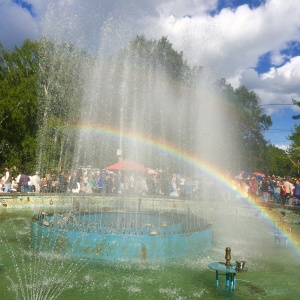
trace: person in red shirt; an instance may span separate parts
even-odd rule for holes
[[[256,200],[257,196],[258,187],[258,183],[255,177],[252,177],[252,178],[249,183],[250,187],[249,191],[250,197],[254,200]]]

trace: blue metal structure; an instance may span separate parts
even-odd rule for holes
[[[232,290],[230,291],[234,291],[236,288],[236,274],[239,273],[244,272],[249,270],[244,266],[246,262],[244,261],[238,261],[234,264],[230,263],[231,257],[231,250],[228,246],[226,249],[226,254],[225,256],[226,262],[214,262],[209,264],[208,267],[216,272],[216,287],[219,287],[219,275],[225,275],[226,277],[225,286],[227,291]]]
[[[226,289],[236,290],[236,273],[238,272],[234,265],[232,263],[231,265],[227,267],[224,262],[213,262],[208,265],[209,268],[216,271],[216,287],[219,287],[219,275],[224,275],[226,276],[226,280],[225,285]]]

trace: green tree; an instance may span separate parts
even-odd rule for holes
[[[293,99],[292,100],[293,104],[299,107],[300,107],[300,101]],[[300,115],[299,114],[297,115],[292,116],[293,119],[296,120],[300,119]]]
[[[177,81],[182,82],[187,78],[186,76],[189,71],[190,73],[190,68],[187,63],[183,58],[183,52],[178,52],[173,49],[172,45],[169,41],[168,38],[163,36],[160,40],[147,40],[144,35],[140,35],[130,42],[130,46],[128,49],[130,53],[134,53],[133,58],[135,60],[139,57],[138,61],[142,63],[146,63],[152,67],[150,68],[158,69],[165,72],[169,75],[169,77]]]
[[[266,157],[268,144],[261,133],[271,125],[271,118],[261,112],[259,96],[244,87],[235,89],[223,79],[216,84],[218,99],[215,103],[218,108],[210,104],[215,92],[203,94],[200,87],[206,85],[202,67],[190,67],[183,58],[183,53],[175,51],[166,37],[156,40],[148,40],[143,36],[139,36],[126,47],[110,57],[104,58],[92,57],[68,44],[60,44],[44,39],[38,42],[26,41],[20,49],[16,48],[11,53],[0,46],[0,102],[2,109],[0,113],[0,164],[6,163],[33,167],[37,163],[42,172],[70,168],[74,165],[91,162],[101,166],[115,161],[115,152],[119,142],[104,137],[100,139],[90,133],[88,139],[78,146],[78,133],[76,129],[82,120],[96,126],[100,121],[102,126],[120,127],[125,132],[133,131],[152,138],[157,138],[161,144],[174,145],[178,150],[203,159],[211,159],[214,164],[232,171],[247,168],[267,169]],[[129,152],[132,147],[141,147],[134,152],[143,153],[145,165],[151,162],[165,170],[173,166],[172,171],[185,171],[185,164],[178,158],[168,156],[164,153],[138,145],[123,139],[123,150]],[[206,127],[213,125],[224,134],[220,139],[206,134]],[[214,148],[215,156],[205,156],[203,150],[209,142]],[[93,100],[92,106],[83,106],[84,100]],[[213,116],[206,125],[206,114]],[[224,118],[224,122],[217,123],[219,118]],[[209,107],[201,113],[203,106]],[[93,85],[94,76],[98,81]],[[99,148],[102,154],[99,159]],[[210,143],[211,138],[216,144]]]
[[[38,131],[37,116],[37,91],[36,87],[38,63],[38,42],[33,42],[26,40],[20,48],[16,47],[11,52],[4,49],[0,43],[0,133],[1,137],[0,146],[0,164],[4,164],[22,166],[26,168],[32,168],[35,164],[35,153],[37,146],[36,136]]]
[[[231,111],[227,126],[228,129],[226,139],[232,141],[229,151],[232,155],[229,161],[236,162],[232,169],[253,169],[262,171],[267,169],[265,154],[268,144],[268,143],[263,136],[263,131],[267,130],[272,124],[271,117],[264,114],[260,106],[260,100],[257,94],[252,91],[250,91],[244,86],[234,89],[231,85],[226,83],[225,79],[222,79],[216,84],[225,102],[230,105],[230,109]]]
[[[282,176],[291,175],[295,175],[298,171],[293,162],[289,157],[285,150],[280,149],[273,145],[268,145],[265,152],[265,167],[266,165],[264,172],[270,175]]]
[[[291,142],[291,144],[287,150],[287,153],[290,160],[294,168],[294,170],[297,170],[297,174],[298,172],[300,157],[300,125],[295,125],[294,128],[288,138]],[[300,175],[300,174],[298,174],[296,175]]]
[[[291,133],[288,137],[288,138],[291,142],[291,144],[287,150],[287,152],[288,156],[294,167],[297,171],[297,175],[299,176],[299,169],[300,163],[299,165],[300,157],[300,125],[295,125]],[[292,99],[293,104],[299,107],[300,105],[300,101],[299,101]],[[296,120],[300,119],[300,115],[298,114],[299,115],[295,115],[292,117],[295,121]]]
[[[272,123],[270,116],[263,114],[260,105],[260,101],[258,96],[252,91],[247,90],[245,87],[239,87],[235,92],[236,98],[238,102],[234,104],[242,107],[242,116],[239,121],[240,130],[244,136],[243,143],[243,150],[246,155],[247,152],[247,163],[252,166],[256,168],[265,168],[265,157],[264,153],[268,142],[264,138],[262,132],[270,127]]]
[[[1,137],[0,144],[0,165],[6,164],[11,166],[16,165],[32,172],[38,166],[48,170],[72,166],[76,133],[73,129],[79,120],[83,88],[79,70],[83,62],[89,59],[86,53],[80,52],[73,46],[68,44],[60,45],[50,41],[44,40],[33,42],[26,40],[20,48],[16,47],[11,51],[5,50],[0,43],[0,133]]]
[[[93,102],[92,111],[87,107],[82,113],[82,120],[88,120],[94,124],[100,123],[104,126],[118,128],[124,132],[136,132],[151,138],[158,137],[162,143],[172,143],[179,149],[192,151],[194,144],[191,137],[187,134],[188,128],[192,126],[193,118],[183,118],[186,114],[185,110],[189,109],[193,112],[191,105],[185,106],[185,103],[191,101],[192,96],[187,87],[187,78],[189,73],[196,72],[196,68],[190,71],[181,53],[177,53],[165,37],[159,40],[148,40],[143,36],[139,36],[124,48],[109,58],[99,58],[90,64],[91,68],[99,79],[96,86],[90,88],[91,92],[86,88],[85,94],[89,95]],[[100,140],[96,138],[89,141],[88,157],[80,154],[81,164],[87,164],[91,161],[101,165],[115,162],[115,153],[119,143],[105,138]],[[153,149],[138,148],[137,153],[143,153],[144,162],[147,166],[151,163],[166,170],[170,165],[174,165],[178,162],[168,163],[164,154],[159,153]],[[133,144],[124,138],[122,144],[123,154],[132,153]],[[141,147],[136,143],[133,147]],[[101,156],[98,155],[101,148]],[[82,150],[85,150],[83,145]]]
[[[39,91],[39,122],[40,126],[38,140],[39,148],[38,152],[39,160],[39,167],[43,172],[71,168],[73,162],[75,149],[76,133],[74,130],[80,120],[82,95],[84,91],[82,73],[82,65],[88,58],[87,54],[77,50],[73,45],[67,44],[58,44],[48,40],[42,39],[40,42],[39,53],[40,57],[39,64],[38,91]]]

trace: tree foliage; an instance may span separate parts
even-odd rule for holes
[[[40,42],[39,54],[40,52],[38,85],[39,95],[39,122],[40,126],[38,139],[39,149],[39,169],[45,170],[58,170],[72,167],[74,153],[75,149],[76,135],[72,129],[75,128],[80,118],[82,95],[84,91],[80,70],[83,63],[87,58],[86,54],[77,50],[73,45],[65,44],[57,44],[51,41],[42,39]]]
[[[293,104],[299,107],[300,107],[300,101],[293,99],[292,100]],[[300,119],[300,115],[299,114],[297,115],[292,116],[293,119],[295,120],[299,120]]]
[[[280,149],[273,145],[268,145],[265,152],[264,159],[265,159],[263,172],[269,175],[291,176],[296,175],[298,171],[293,162],[289,157],[285,150]]]
[[[299,164],[300,158],[300,125],[295,125],[291,133],[288,137],[288,138],[291,142],[291,144],[287,150],[287,154],[289,158],[294,170],[297,170],[297,173],[299,173],[298,168],[299,170],[300,162]]]
[[[225,79],[221,79],[217,84],[217,87],[221,94],[222,98],[227,105],[230,106],[231,114],[227,126],[228,129],[226,139],[232,141],[230,150],[234,155],[235,169],[253,169],[262,170],[267,169],[266,159],[265,155],[268,144],[263,135],[263,131],[267,130],[272,124],[271,117],[264,114],[260,106],[260,100],[257,94],[252,91],[250,91],[244,86],[234,89],[231,85],[226,83]]]
[[[115,161],[115,151],[118,146],[118,141],[108,141],[92,137],[89,141],[91,150],[87,155],[80,152],[83,147],[77,145],[78,133],[75,129],[82,120],[122,129],[126,132],[139,132],[151,138],[158,137],[160,144],[171,145],[183,152],[206,159],[202,151],[211,138],[216,144],[216,155],[213,162],[217,165],[223,160],[227,163],[219,166],[235,172],[241,169],[268,169],[268,162],[276,172],[278,168],[275,162],[266,159],[267,151],[277,153],[275,149],[270,149],[262,134],[271,124],[271,118],[263,113],[258,95],[244,87],[235,89],[222,78],[216,84],[218,110],[210,104],[214,97],[199,93],[199,86],[205,86],[205,79],[202,66],[190,67],[183,57],[183,53],[175,51],[166,36],[156,40],[149,40],[142,36],[137,36],[129,45],[110,57],[98,59],[76,49],[73,45],[61,44],[46,40],[35,42],[26,41],[21,48],[16,48],[11,52],[5,51],[0,44],[0,133],[2,138],[0,142],[0,164],[33,166],[37,165],[45,171],[71,168],[73,164],[95,162],[99,165]],[[173,157],[171,164],[163,151],[158,155],[157,151],[140,147],[137,152],[143,153],[145,159],[166,169],[173,165],[174,169],[169,171],[184,170],[180,160]],[[209,124],[217,123],[215,130],[220,130],[224,136],[219,139],[206,134]],[[124,152],[138,146],[130,141],[123,140]],[[91,107],[84,106],[85,99],[93,99]],[[201,107],[205,104],[209,109],[201,115]],[[205,124],[208,116],[211,123]],[[104,162],[99,157],[99,148]],[[225,123],[218,122],[222,117]],[[92,82],[98,78],[99,82]]]
[[[295,125],[291,133],[288,137],[288,138],[291,142],[291,144],[287,150],[287,154],[291,163],[293,167],[295,173],[299,176],[300,158],[300,125]],[[294,105],[295,105],[299,107],[300,105],[300,101],[298,101],[293,99],[292,101]],[[299,115],[295,115],[292,117],[295,121],[300,119],[300,115],[298,114]],[[296,172],[295,172],[296,169],[298,171]]]
[[[36,89],[38,62],[39,58],[38,53],[38,43],[26,40],[20,48],[16,47],[12,52],[6,51],[0,43],[0,132],[1,139],[0,144],[0,164],[5,162],[10,165],[15,165],[32,168],[35,163],[35,156],[37,145],[36,139],[38,130],[37,117],[37,87]]]
[[[163,37],[159,40],[148,40],[142,35],[137,37],[130,43],[129,52],[134,53],[133,57],[139,56],[139,62],[147,62],[147,64],[153,67],[162,70],[167,74],[173,79],[178,81],[182,81],[186,79],[185,74],[189,71],[189,67],[186,62],[183,58],[183,52],[179,53],[173,49],[172,45],[167,38],[168,37]]]

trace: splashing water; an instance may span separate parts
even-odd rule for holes
[[[5,274],[5,280],[1,283],[7,282],[8,290],[8,294],[13,293],[17,299],[32,300],[57,299],[65,290],[73,288],[75,276],[85,267],[86,262],[82,260],[78,260],[74,261],[67,257],[53,253],[48,253],[44,254],[36,253],[30,244],[30,223],[28,219],[18,218],[14,219],[9,219],[2,223],[0,229],[0,235],[1,259],[6,262],[3,266]]]

